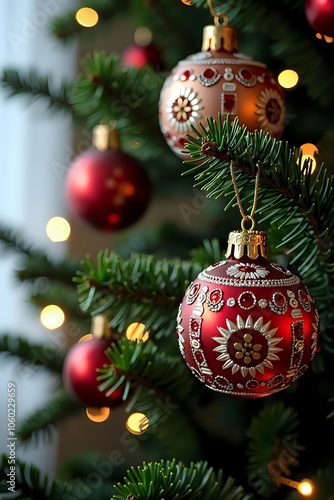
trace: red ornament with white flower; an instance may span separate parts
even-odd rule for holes
[[[190,284],[180,305],[177,320],[177,336],[181,353],[193,374],[209,388],[216,391],[242,398],[255,398],[272,395],[287,388],[305,372],[318,349],[319,325],[318,313],[313,299],[307,287],[292,272],[277,264],[269,262],[267,258],[267,242],[265,233],[254,231],[235,231],[230,233],[226,255],[227,260],[216,263],[201,272],[197,278]]]
[[[160,95],[159,110],[160,127],[167,143],[177,156],[186,159],[185,145],[188,141],[188,135],[194,136],[191,126],[196,126],[200,123],[205,126],[206,118],[211,117],[216,118],[219,112],[224,119],[229,115],[231,119],[238,117],[240,125],[245,125],[250,131],[261,130],[275,138],[279,139],[283,133],[285,114],[285,97],[281,87],[265,64],[254,60],[249,56],[239,53],[236,32],[231,26],[213,26],[204,27],[202,51],[189,56],[177,64],[165,81]]]

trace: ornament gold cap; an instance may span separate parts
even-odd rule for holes
[[[267,238],[266,233],[259,231],[247,230],[249,231],[241,230],[237,230],[229,233],[228,241],[227,250],[225,255],[227,258],[232,257],[239,259],[242,257],[247,255],[250,259],[255,259],[261,256],[268,259],[268,255]]]
[[[229,52],[239,52],[239,47],[236,29],[229,25],[223,26],[225,25],[208,25],[204,27],[203,32],[202,47],[202,51],[218,51],[222,49]]]
[[[120,149],[120,141],[118,131],[114,122],[108,124],[99,124],[93,128],[93,135],[92,142],[94,147],[100,151],[105,151],[111,149],[115,151]]]
[[[108,340],[112,338],[112,334],[111,330],[108,326],[108,322],[106,317],[102,315],[97,315],[92,318],[92,334],[95,339],[103,339]]]

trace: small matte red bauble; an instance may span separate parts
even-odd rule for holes
[[[199,122],[205,127],[207,117],[216,119],[219,113],[225,120],[229,114],[231,119],[238,117],[240,125],[245,125],[250,132],[261,130],[275,138],[280,138],[283,132],[285,113],[285,99],[282,89],[266,65],[238,52],[234,47],[234,30],[230,27],[223,27],[223,37],[226,31],[232,39],[230,50],[226,50],[224,45],[218,49],[205,50],[189,56],[177,64],[164,82],[160,95],[159,110],[160,127],[167,143],[177,156],[184,159],[188,156],[184,152],[189,136],[196,136],[191,127],[198,128]],[[211,38],[207,44],[212,44]],[[206,28],[216,28],[208,26]]]
[[[304,373],[317,351],[318,339],[318,314],[312,297],[309,291],[299,278],[288,270],[267,260],[265,246],[266,237],[263,232],[230,232],[227,255],[231,258],[212,265],[203,271],[199,275],[190,285],[180,306],[177,321],[177,333],[180,350],[188,366],[196,377],[212,390],[243,398],[256,398],[270,395],[287,388]]]
[[[317,32],[323,35],[334,36],[334,0],[306,0],[305,5],[305,13],[307,20],[312,28]]]
[[[119,150],[108,149],[103,151],[96,149],[90,149],[75,158],[68,172],[65,185],[67,200],[70,208],[77,216],[90,225],[102,231],[116,231],[127,227],[139,220],[148,206],[151,196],[151,185],[147,174],[141,164],[134,158]]]
[[[121,386],[107,397],[105,392],[101,392],[97,387],[102,383],[97,380],[98,375],[97,368],[102,368],[104,364],[112,364],[105,353],[106,349],[110,346],[110,342],[105,339],[93,339],[79,342],[71,347],[65,359],[63,370],[63,382],[66,390],[88,407],[113,407],[121,403],[124,390]]]
[[[122,62],[124,66],[131,67],[135,67],[140,68],[146,65],[150,65],[154,69],[159,69],[161,65],[161,55],[159,50],[152,44],[145,45],[147,46],[134,45],[126,49],[122,56]]]

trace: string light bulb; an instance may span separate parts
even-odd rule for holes
[[[314,487],[312,482],[308,479],[304,479],[300,482],[294,481],[288,478],[282,476],[278,478],[279,482],[293,488],[297,489],[298,492],[304,496],[311,496],[314,491]]]

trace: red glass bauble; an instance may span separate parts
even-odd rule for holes
[[[190,285],[180,306],[177,321],[177,333],[180,350],[187,364],[195,376],[212,390],[244,398],[256,398],[271,395],[286,388],[303,374],[308,367],[317,350],[319,332],[318,327],[319,321],[313,298],[307,288],[298,277],[283,267],[268,261],[266,257],[266,235],[261,232],[230,232],[227,260],[216,263],[204,270]]]
[[[240,125],[244,125],[252,132],[257,129],[269,134],[274,138],[280,138],[283,132],[285,113],[285,99],[282,89],[266,65],[234,50],[227,50],[223,47],[218,50],[206,50],[189,56],[177,64],[165,81],[160,94],[159,111],[160,128],[170,148],[181,158],[186,158],[185,150],[185,143],[189,142],[187,135],[196,136],[190,127],[200,124],[206,127],[206,118],[210,117],[217,118],[219,112],[224,119],[229,115],[231,119],[238,117]],[[232,41],[231,47],[235,47]]]
[[[305,13],[307,20],[312,28],[317,32],[323,35],[334,36],[334,0],[306,0],[305,5]]]
[[[66,390],[88,407],[113,407],[121,403],[124,390],[122,386],[118,388],[107,397],[105,392],[101,392],[97,387],[102,383],[97,380],[98,375],[97,368],[103,368],[104,364],[112,365],[105,353],[106,349],[110,346],[110,342],[104,339],[94,339],[79,342],[72,347],[66,356],[63,368],[63,382]]]
[[[121,58],[123,66],[140,68],[146,65],[148,65],[157,70],[161,68],[161,55],[159,50],[152,43],[144,46],[136,45],[131,46],[125,50]]]
[[[109,149],[102,151],[95,149],[90,149],[75,158],[68,172],[65,185],[67,200],[70,208],[76,215],[90,225],[97,229],[108,232],[115,231],[126,228],[136,222],[144,213],[149,203],[151,196],[151,185],[147,173],[137,160],[121,151]]]

